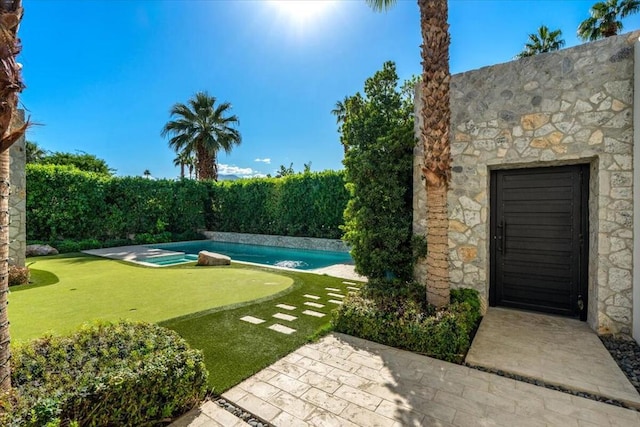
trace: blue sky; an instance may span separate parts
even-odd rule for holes
[[[312,161],[312,170],[342,169],[342,151],[334,115],[329,114],[337,101],[362,89],[364,80],[380,68],[385,60],[395,60],[401,80],[421,73],[419,15],[416,1],[401,1],[388,13],[375,13],[361,0],[327,1],[306,17],[292,16],[286,8],[268,1],[196,0],[71,0],[24,0],[25,15],[19,34],[24,45],[20,60],[27,87],[20,98],[32,121],[41,124],[30,129],[26,137],[50,151],[84,151],[105,159],[118,175],[140,175],[148,168],[154,177],[175,178],[179,173],[172,160],[176,156],[160,133],[174,102],[186,102],[196,91],[205,90],[221,101],[229,101],[238,117],[243,141],[230,155],[220,154],[221,173],[241,175],[272,174],[282,165],[293,163],[295,171],[302,170],[303,164]],[[575,31],[594,1],[530,0],[450,0],[449,7],[451,73],[458,73],[511,60],[523,47],[529,33],[535,32],[540,25],[562,30],[567,48],[579,44]],[[624,33],[640,28],[640,14],[623,19]]]

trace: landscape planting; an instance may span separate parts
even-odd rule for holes
[[[342,213],[349,197],[344,185],[342,172],[311,172],[279,178],[258,178],[228,182],[182,180],[151,180],[140,177],[113,177],[83,171],[67,166],[29,164],[27,168],[27,240],[53,243],[55,247],[64,240],[70,246],[69,251],[99,247],[104,245],[115,246],[133,243],[139,244],[177,240],[191,240],[197,238],[197,231],[204,229],[219,231],[331,238],[341,237]],[[84,241],[82,246],[76,245],[77,241]]]

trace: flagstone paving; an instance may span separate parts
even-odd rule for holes
[[[640,413],[634,411],[544,388],[400,350],[341,334],[334,333],[315,343],[306,345],[223,394],[224,398],[277,426],[433,426],[630,426],[640,426]]]

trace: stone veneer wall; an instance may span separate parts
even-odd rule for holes
[[[10,174],[11,192],[9,200],[10,216],[10,240],[9,255],[13,264],[20,266],[25,266],[26,234],[26,173],[25,168],[26,162],[25,139],[23,135],[19,140],[14,143],[10,149]],[[18,110],[20,122],[24,122],[24,110]]]
[[[633,136],[634,45],[640,35],[640,31],[558,51],[454,75],[451,82],[452,136],[452,177],[448,200],[449,214],[450,280],[453,287],[471,287],[478,290],[487,303],[490,277],[489,250],[489,198],[490,170],[502,168],[517,168],[579,164],[591,164],[589,204],[589,282],[588,321],[591,327],[601,332],[614,331],[630,332],[632,323],[633,265]],[[422,148],[419,143],[415,150],[414,175],[414,232],[424,235],[426,219],[426,195],[421,174]],[[424,282],[426,269],[423,263],[416,267],[416,278]]]
[[[336,239],[330,239],[303,237],[295,237],[272,235],[266,235],[239,233],[223,232],[203,231],[203,233],[208,239],[223,242],[239,243],[257,245],[282,247],[300,249],[308,249],[341,252],[347,252],[350,250],[343,241]]]

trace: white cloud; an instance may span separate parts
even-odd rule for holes
[[[260,159],[262,158],[257,158],[253,161],[257,162],[261,162],[266,164],[270,164],[271,163],[271,159],[270,158],[266,158]]]
[[[218,164],[218,174],[228,175],[249,176],[253,175],[257,172],[250,168],[243,168],[232,165]]]

